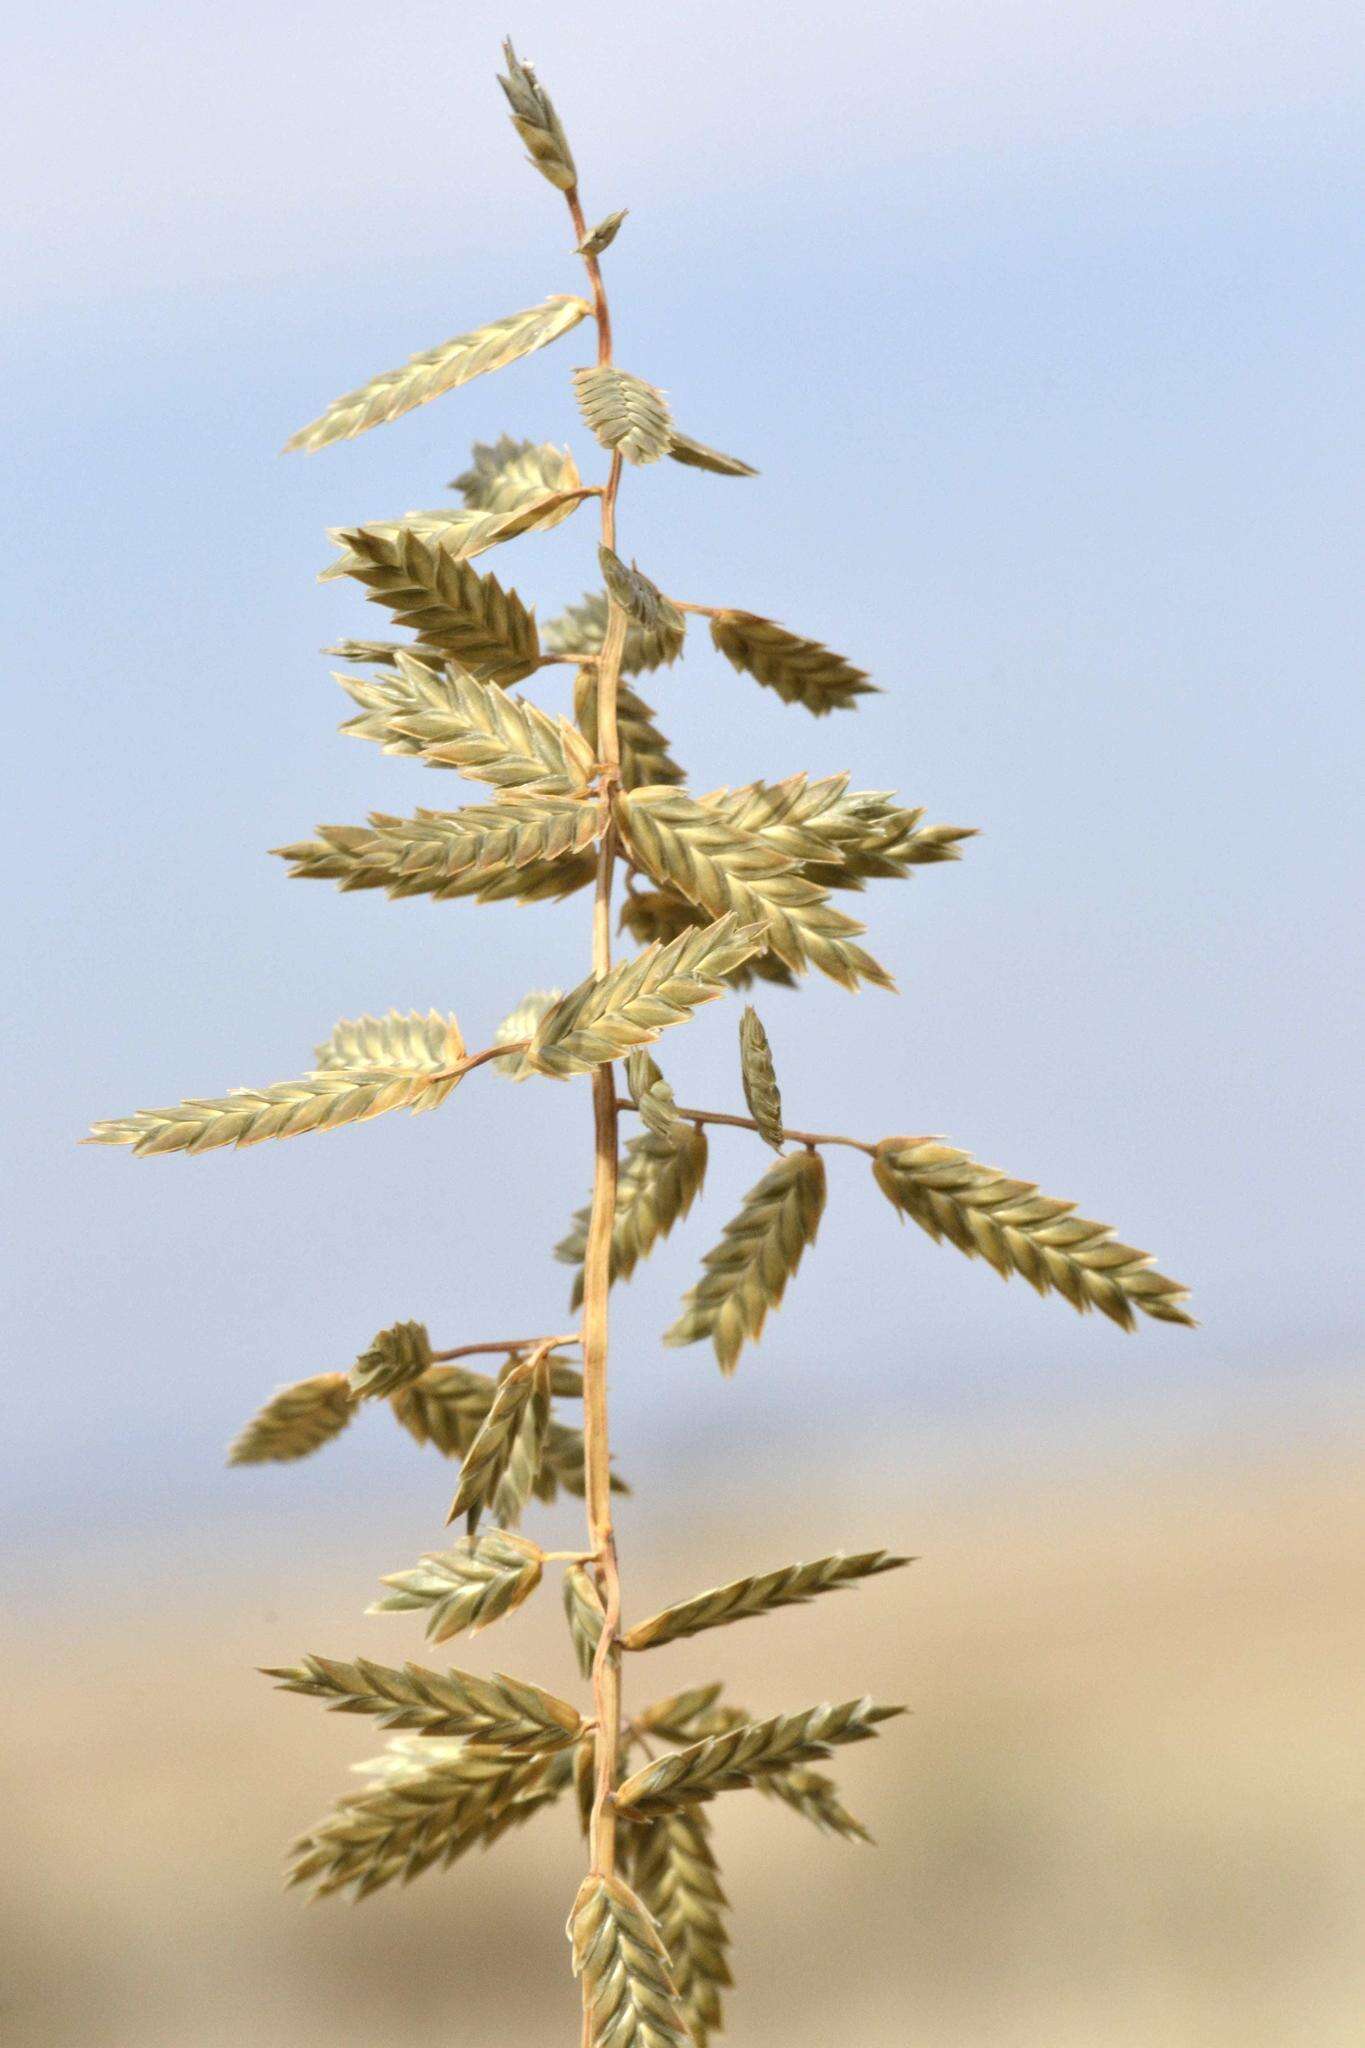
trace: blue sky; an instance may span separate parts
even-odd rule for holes
[[[735,676],[703,648],[647,691],[700,785],[836,767],[983,831],[961,864],[866,896],[873,948],[899,976],[900,1000],[818,986],[762,1000],[793,1120],[855,1131],[934,1130],[1108,1219],[1195,1287],[1201,1330],[1120,1336],[900,1230],[851,1155],[837,1160],[820,1247],[733,1387],[702,1352],[660,1352],[656,1334],[762,1157],[718,1136],[706,1205],[619,1299],[618,1413],[637,1462],[732,1456],[731,1435],[884,1429],[907,1448],[983,1431],[1024,1452],[1038,1426],[1135,1429],[1170,1404],[1215,1431],[1328,1417],[1360,1344],[1358,1119],[1362,32],[1358,9],[1326,5],[785,8],[704,2],[684,10],[293,7],[72,9],[26,24],[12,58],[6,168],[6,638],[11,671],[10,898],[11,1514],[38,1531],[85,1508],[150,1527],[268,1511],[281,1475],[222,1474],[221,1444],[274,1384],[348,1361],[382,1323],[417,1315],[443,1343],[561,1318],[563,1273],[544,1256],[586,1191],[587,1092],[472,1081],[440,1115],[232,1157],[142,1162],[72,1144],[90,1118],[299,1072],[336,1017],[393,1005],[455,1007],[476,1044],[527,986],[580,978],[588,946],[584,906],[526,912],[348,897],[290,881],[263,850],[329,821],[461,798],[426,772],[334,736],[344,705],[317,650],[381,616],[317,572],[327,527],[435,502],[473,440],[509,428],[593,454],[566,387],[582,334],[378,433],[306,461],[275,450],[335,393],[442,337],[577,283],[555,194],[522,165],[492,75],[506,25],[549,82],[575,144],[590,215],[632,207],[609,264],[621,362],[667,388],[682,425],[761,467],[746,485],[662,465],[627,479],[622,545],[674,595],[770,612],[865,664],[886,694],[818,725]],[[665,1047],[680,1097],[735,1107],[734,1007],[717,1006]],[[584,519],[497,562],[544,616],[594,581]],[[290,1488],[412,1483],[379,1438]]]

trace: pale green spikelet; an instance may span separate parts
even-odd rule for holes
[[[826,1705],[741,1725],[654,1760],[625,1780],[617,1794],[617,1808],[635,1818],[651,1818],[751,1784],[764,1776],[826,1757],[834,1746],[866,1740],[876,1735],[878,1724],[905,1711],[900,1707],[879,1705],[866,1697],[836,1705]]]
[[[775,1150],[780,1151],[784,1140],[781,1097],[766,1031],[753,1006],[746,1006],[740,1024],[741,1077],[745,1100],[763,1138]]]
[[[673,435],[672,420],[664,394],[655,387],[609,364],[574,370],[573,377],[575,393],[585,422],[603,447],[624,456],[633,465],[655,462],[668,452]]]
[[[744,1341],[758,1339],[770,1310],[778,1307],[807,1247],[814,1242],[825,1203],[826,1179],[823,1161],[817,1151],[805,1150],[781,1156],[746,1197],[739,1214],[726,1226],[721,1242],[705,1256],[703,1277],[685,1298],[682,1316],[665,1335],[665,1344],[684,1345],[710,1338],[723,1372],[734,1372]]]
[[[350,1385],[357,1398],[373,1398],[391,1395],[426,1372],[432,1364],[432,1348],[426,1327],[419,1322],[411,1321],[397,1324],[380,1332],[350,1370]]]
[[[669,1960],[651,1914],[620,1878],[591,1874],[585,1879],[573,1904],[568,1927],[575,1975],[583,1978],[587,2021],[583,2048],[694,2048],[669,1967]]]
[[[879,1551],[849,1555],[838,1553],[734,1581],[665,1609],[628,1629],[622,1639],[624,1648],[639,1651],[789,1606],[807,1604],[819,1594],[844,1589],[858,1580],[898,1568],[911,1560]]]
[[[711,634],[715,646],[735,668],[775,691],[784,703],[801,705],[818,717],[836,709],[852,708],[859,697],[873,691],[865,673],[821,644],[792,633],[773,620],[741,610],[723,609],[712,615]]]
[[[893,1137],[880,1141],[872,1164],[878,1185],[896,1207],[937,1241],[946,1238],[969,1257],[983,1256],[1004,1279],[1018,1272],[1042,1295],[1054,1290],[1081,1313],[1096,1308],[1126,1330],[1133,1329],[1135,1308],[1153,1319],[1192,1326],[1193,1320],[1183,1305],[1189,1289],[1153,1269],[1151,1256],[1117,1240],[1109,1227],[1075,1214],[1075,1205],[1039,1195],[1036,1184],[1009,1178],[957,1148],[926,1138]]]
[[[528,159],[555,188],[567,192],[576,186],[577,172],[569,145],[553,105],[530,63],[518,59],[509,37],[503,47],[508,76],[498,78],[508,102],[512,123],[530,153]]]
[[[347,1374],[331,1371],[280,1388],[243,1429],[229,1448],[227,1463],[234,1465],[292,1461],[310,1455],[345,1429],[355,1414],[355,1400]]]
[[[708,2048],[711,2033],[723,2027],[722,1994],[733,1982],[728,1963],[727,1899],[720,1882],[708,1814],[697,1806],[658,1818],[637,1832],[630,1869],[635,1888],[656,1922],[667,1953],[683,2016],[697,2048]]]
[[[477,1632],[525,1602],[541,1583],[543,1556],[537,1545],[510,1531],[491,1528],[442,1552],[426,1554],[414,1569],[385,1576],[382,1583],[391,1590],[368,1609],[370,1613],[421,1611],[426,1615],[426,1640],[436,1645],[463,1631]]]
[[[394,419],[473,378],[501,368],[541,348],[576,326],[592,310],[586,301],[576,296],[561,294],[415,355],[401,368],[383,374],[333,402],[321,416],[290,438],[284,449],[311,452]]]
[[[486,1679],[454,1668],[438,1674],[410,1662],[398,1670],[360,1657],[351,1663],[309,1655],[299,1667],[269,1668],[263,1674],[276,1680],[280,1689],[325,1700],[330,1711],[376,1717],[384,1727],[415,1730],[430,1736],[449,1736],[523,1752],[542,1753],[570,1746],[582,1732],[582,1718],[572,1706],[528,1682],[496,1673]]]
[[[590,1678],[605,1619],[601,1598],[592,1579],[581,1565],[574,1565],[564,1573],[563,1598],[566,1616],[577,1663],[583,1678]]]

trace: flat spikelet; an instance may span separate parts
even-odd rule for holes
[[[331,581],[369,567],[374,549],[385,545],[396,550],[410,539],[438,545],[449,555],[465,563],[497,546],[527,534],[553,529],[570,517],[587,498],[596,494],[596,487],[583,486],[569,458],[565,459],[575,481],[558,489],[519,493],[517,503],[500,510],[483,511],[467,507],[408,511],[400,521],[369,522],[362,528],[329,528],[329,537],[342,552],[339,559],[322,571],[319,580]]]
[[[386,1065],[438,1072],[464,1056],[466,1048],[456,1016],[433,1011],[403,1013],[393,1010],[378,1018],[366,1015],[354,1020],[341,1020],[323,1043],[314,1048],[318,1070],[342,1070]]]
[[[542,639],[546,652],[562,656],[590,656],[599,653],[604,642],[609,608],[606,592],[588,593],[579,604],[572,605],[542,628]],[[682,652],[685,632],[685,617],[679,625],[668,624],[648,632],[634,621],[628,622],[621,667],[622,674],[628,676],[674,663]]]
[[[865,673],[821,644],[792,633],[773,620],[744,611],[729,609],[717,611],[711,619],[711,636],[716,647],[735,668],[775,691],[785,704],[799,704],[819,717],[835,709],[852,708],[858,698],[872,690]]]
[[[228,1465],[290,1462],[309,1455],[346,1429],[355,1411],[355,1402],[346,1373],[328,1372],[280,1388],[243,1429],[228,1450]]]
[[[504,434],[494,443],[475,442],[471,449],[471,466],[451,481],[450,488],[460,493],[465,509],[487,513],[509,513],[544,498],[575,490],[581,483],[581,477],[570,450],[546,443],[537,443]]]
[[[529,1061],[524,1045],[532,1038],[541,1019],[563,997],[562,989],[530,991],[500,1023],[494,1032],[494,1042],[523,1048],[503,1055],[493,1063],[496,1069],[514,1081],[521,1082],[535,1077],[538,1071]]]
[[[1035,1184],[1008,1178],[956,1148],[928,1138],[890,1137],[880,1142],[872,1165],[877,1183],[892,1203],[937,1241],[946,1238],[969,1257],[982,1256],[1004,1278],[1019,1272],[1041,1295],[1055,1290],[1079,1312],[1098,1309],[1125,1330],[1134,1328],[1135,1309],[1157,1320],[1193,1326],[1185,1306],[1189,1289],[1153,1269],[1151,1255],[1116,1240],[1109,1227],[1077,1215],[1074,1204],[1040,1196]]]
[[[466,1538],[446,1551],[424,1555],[416,1568],[386,1576],[381,1582],[391,1590],[368,1609],[372,1613],[424,1611],[426,1639],[436,1645],[463,1631],[478,1632],[522,1604],[536,1589],[542,1577],[543,1557],[538,1546],[511,1532],[490,1528],[477,1537]]]
[[[648,1130],[634,1137],[625,1148],[620,1167],[609,1267],[613,1282],[627,1280],[641,1261],[687,1216],[704,1182],[708,1159],[708,1145],[704,1128],[686,1125],[676,1138]],[[571,1231],[555,1249],[556,1258],[577,1268],[571,1294],[571,1308],[578,1309],[583,1299],[583,1273],[590,1208],[576,1213]]]
[[[598,551],[599,562],[609,595],[622,607],[628,618],[648,635],[665,642],[685,632],[685,616],[633,562],[629,568],[611,548],[600,545]]]
[[[715,1709],[724,1687],[718,1682],[705,1685],[691,1687],[654,1703],[634,1717],[634,1725],[643,1732],[658,1735],[665,1739],[687,1743],[707,1732],[698,1724]],[[740,1721],[751,1719],[750,1715],[742,1714]]]
[[[627,1084],[646,1129],[675,1147],[684,1140],[688,1127],[678,1118],[674,1093],[650,1054],[645,1049],[637,1049],[628,1056],[626,1063]]]
[[[693,2048],[666,1953],[653,1919],[636,1895],[618,1878],[593,1874],[584,1880],[573,1905],[567,1930],[572,1944],[574,1974],[583,1979],[586,2021],[583,2048]]]
[[[653,708],[628,684],[622,681],[617,686],[617,727],[622,783],[627,789],[646,784],[675,785],[685,780],[684,772],[672,757],[667,739],[654,722]],[[579,668],[574,685],[574,707],[576,722],[595,755],[598,751],[598,686],[596,664],[586,663]]]
[[[775,1150],[780,1151],[784,1140],[781,1097],[766,1031],[753,1006],[746,1006],[739,1027],[742,1085],[747,1105],[763,1139]]]
[[[494,1841],[511,1819],[524,1818],[547,1802],[543,1794],[552,1782],[553,1759],[447,1744],[421,1762],[409,1752],[380,1761],[376,1783],[341,1800],[335,1810],[296,1841],[291,1852],[290,1885],[310,1885],[317,1897],[327,1896],[348,1888],[360,1899],[396,1880],[407,1882],[434,1865],[450,1866],[468,1850]]]
[[[741,1725],[657,1759],[627,1778],[617,1792],[617,1810],[633,1818],[652,1818],[750,1784],[767,1775],[826,1757],[834,1746],[873,1738],[878,1724],[905,1711],[898,1707],[878,1705],[866,1697],[831,1706],[826,1704],[796,1713]]]
[[[574,1565],[564,1574],[563,1597],[566,1617],[578,1667],[584,1679],[591,1677],[593,1664],[605,1619],[601,1598],[591,1577],[580,1565]]]
[[[898,1568],[911,1560],[879,1551],[849,1555],[835,1553],[807,1563],[793,1564],[765,1574],[744,1578],[710,1590],[668,1608],[629,1629],[622,1639],[625,1649],[644,1650],[792,1605],[805,1605],[822,1593],[841,1590],[861,1579]]]
[[[478,376],[497,370],[547,345],[577,325],[592,310],[586,301],[573,295],[555,295],[534,307],[504,317],[412,357],[403,367],[384,373],[333,402],[319,418],[295,434],[285,445],[285,451],[311,452],[392,420]]]
[[[655,462],[668,452],[673,436],[672,419],[663,393],[644,381],[608,364],[574,370],[574,389],[583,418],[600,444],[636,465]]]
[[[592,755],[581,734],[565,722],[450,663],[437,673],[400,652],[393,677],[337,679],[363,710],[361,717],[348,722],[342,730],[379,742],[386,751],[416,754],[434,765],[453,767],[466,776],[504,789],[533,790],[541,794],[575,793],[585,789],[593,767]]]
[[[969,828],[923,824],[923,809],[906,809],[885,792],[849,791],[847,774],[815,779],[799,773],[776,783],[755,782],[735,790],[717,790],[699,800],[737,830],[752,833],[796,861],[807,878],[827,888],[860,890],[867,879],[902,877],[913,867],[960,859],[960,842],[975,835]]]
[[[548,1073],[580,1073],[657,1038],[664,1028],[684,1022],[698,1006],[723,994],[726,975],[759,946],[762,930],[731,915],[618,965],[603,978],[586,980],[543,1018],[531,1047],[531,1058]]]
[[[729,1905],[720,1882],[708,1815],[696,1807],[663,1816],[638,1831],[631,1865],[635,1889],[656,1922],[668,1956],[682,2014],[697,2048],[708,2048],[711,2033],[723,2027],[722,1992],[733,1983],[727,1960],[729,1937],[725,1916]]]
[[[179,1104],[94,1124],[89,1135],[94,1143],[125,1144],[138,1156],[181,1151],[196,1154],[228,1146],[242,1147],[264,1141],[337,1128],[403,1107],[418,1112],[439,1106],[463,1077],[465,1064],[457,1058],[447,1069],[394,1065],[359,1068],[334,1067],[262,1089],[239,1089],[222,1098],[192,1098]]]
[[[803,1765],[763,1776],[754,1781],[758,1791],[783,1803],[822,1832],[847,1840],[870,1843],[872,1838],[865,1826],[844,1806],[834,1781],[826,1774]]]
[[[579,244],[577,254],[594,257],[600,256],[614,241],[630,209],[622,209],[608,214],[591,229]]]
[[[350,1385],[357,1398],[376,1398],[390,1395],[425,1372],[432,1364],[432,1348],[426,1327],[418,1321],[408,1321],[379,1332],[365,1352],[358,1358],[349,1375]]]
[[[525,1752],[545,1753],[569,1746],[582,1733],[582,1719],[572,1706],[528,1682],[496,1673],[485,1679],[453,1668],[441,1674],[410,1663],[397,1670],[363,1658],[350,1663],[309,1655],[301,1666],[265,1670],[281,1690],[323,1699],[332,1711],[376,1717],[384,1727],[416,1730],[431,1736],[448,1736]]]
[[[756,469],[739,459],[707,446],[675,430],[666,453],[681,464],[729,477],[752,477],[760,474]]]
[[[502,1377],[488,1411],[466,1453],[458,1485],[447,1519],[453,1522],[463,1513],[472,1536],[483,1513],[492,1507],[501,1523],[515,1522],[534,1488],[550,1424],[551,1380],[548,1352],[542,1348],[523,1361],[512,1364]]]
[[[703,1277],[685,1298],[681,1317],[665,1335],[664,1343],[679,1346],[710,1338],[723,1372],[734,1372],[744,1341],[758,1339],[770,1310],[778,1306],[806,1248],[814,1242],[825,1204],[826,1178],[823,1161],[817,1152],[805,1150],[782,1156],[747,1196],[738,1215],[726,1226],[720,1243],[705,1256]]]
[[[509,37],[503,44],[508,75],[498,79],[508,102],[512,123],[529,152],[528,161],[557,189],[567,192],[576,186],[577,172],[569,145],[553,106],[530,63],[518,59]]]
[[[388,610],[398,625],[411,629],[426,649],[506,685],[530,675],[539,663],[540,649],[534,615],[513,590],[505,590],[494,575],[480,573],[464,558],[458,537],[436,532],[425,536],[409,526],[375,527],[339,529],[337,538],[347,551],[336,566],[364,586],[371,601]]]
[[[484,894],[495,885],[511,884],[512,878],[532,869],[534,890],[539,895],[545,871],[588,851],[601,830],[598,809],[584,801],[515,788],[501,803],[451,812],[420,809],[411,819],[373,813],[367,828],[319,827],[319,839],[276,850],[292,863],[292,873],[315,878],[325,866],[344,888],[382,887],[393,899],[425,894],[439,899]],[[339,847],[350,857],[337,875]]]
[[[597,812],[578,803],[517,789],[511,801],[479,815],[420,810],[410,818],[375,812],[366,826],[322,825],[316,838],[271,849],[289,864],[290,878],[333,880],[346,894],[380,888],[394,901],[426,896],[438,901],[458,900],[531,902],[561,900],[590,884],[596,871],[591,845],[598,829]],[[544,857],[531,857],[539,845]]]
[[[766,927],[766,944],[788,968],[798,973],[813,965],[850,990],[864,980],[890,988],[890,976],[853,940],[865,928],[828,904],[827,892],[801,873],[798,862],[755,834],[739,830],[679,789],[647,787],[619,792],[613,811],[634,860],[660,887],[675,892],[714,919],[729,911]]]

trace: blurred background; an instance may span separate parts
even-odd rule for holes
[[[506,29],[547,80],[578,155],[589,217],[632,208],[608,260],[621,363],[668,388],[680,425],[760,466],[747,484],[665,465],[626,479],[622,546],[673,595],[769,612],[864,664],[886,694],[817,724],[695,649],[644,689],[699,785],[838,768],[981,832],[960,865],[867,892],[871,941],[902,997],[761,994],[792,1120],[861,1134],[932,1130],[1112,1222],[1193,1288],[1200,1329],[1117,1332],[899,1229],[856,1154],[835,1154],[822,1240],[734,1383],[657,1336],[763,1157],[744,1135],[717,1133],[701,1210],[615,1299],[614,1437],[635,1493],[621,1514],[628,1601],[637,1611],[788,1557],[886,1543],[920,1562],[848,1599],[658,1655],[659,1690],[722,1670],[758,1712],[870,1689],[914,1710],[837,1770],[881,1847],[850,1849],[747,1794],[718,1816],[736,1927],[735,2042],[977,2048],[1334,2048],[1360,2039],[1362,1828],[1357,976],[1362,19],[1341,0],[811,7],[697,0],[686,9],[309,5],[67,7],[11,37],[4,135],[6,645],[9,663],[7,1197],[9,1375],[0,1519],[7,1559],[0,2008],[15,2048],[556,2042],[577,2037],[560,1931],[582,1858],[567,1812],[403,1896],[307,1909],[279,1894],[279,1857],[380,1742],[254,1675],[303,1653],[420,1655],[419,1630],[362,1615],[378,1578],[440,1542],[450,1474],[374,1415],[308,1465],[226,1472],[223,1446],[277,1383],[348,1364],[381,1325],[416,1316],[442,1346],[562,1320],[564,1272],[547,1255],[588,1188],[587,1091],[471,1083],[440,1115],[232,1157],[146,1162],[74,1146],[91,1118],[298,1073],[336,1018],[391,1006],[456,1008],[475,1045],[526,990],[582,976],[585,913],[402,903],[290,883],[264,849],[369,810],[457,800],[415,766],[333,738],[344,707],[319,648],[384,626],[356,591],[316,583],[326,528],[436,503],[474,441],[507,429],[594,456],[566,386],[584,333],[358,442],[281,464],[274,451],[335,394],[449,335],[578,283],[556,195],[522,165],[493,75]],[[584,519],[495,563],[547,617],[596,581]],[[717,1005],[667,1046],[679,1099],[738,1107],[733,1008]],[[550,1598],[466,1655],[574,1687]],[[573,1544],[572,1503],[533,1531]]]

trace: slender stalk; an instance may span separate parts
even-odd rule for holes
[[[613,1797],[620,1761],[620,1638],[621,1598],[612,1513],[608,1395],[610,1253],[616,1207],[618,1171],[618,1113],[613,1069],[605,1062],[593,1071],[594,1179],[584,1270],[582,1338],[586,1503],[589,1534],[605,1616],[592,1674],[596,1727],[594,1800],[589,1824],[592,1870],[605,1877],[615,1874],[616,1820]],[[603,826],[599,847],[593,917],[593,973],[600,980],[611,966],[611,906],[616,847],[610,812],[611,789],[619,777],[617,691],[626,630],[626,616],[614,599],[609,599],[608,621],[598,665],[596,755],[600,765]],[[596,257],[585,256],[596,316],[599,366],[612,362],[612,335],[606,295]],[[604,545],[614,548],[616,503],[623,463],[615,453],[601,501],[601,532]],[[578,245],[588,231],[576,188],[565,194]]]
[[[875,1157],[876,1146],[847,1135],[815,1132],[784,1128],[781,1134],[783,1140],[813,1148],[824,1145],[850,1147]],[[758,1132],[761,1128],[755,1120],[738,1115],[679,1106],[673,1111],[679,1119],[698,1125],[722,1125]],[[637,1112],[637,1105],[628,1097],[619,1097],[617,1103],[618,1110]]]

